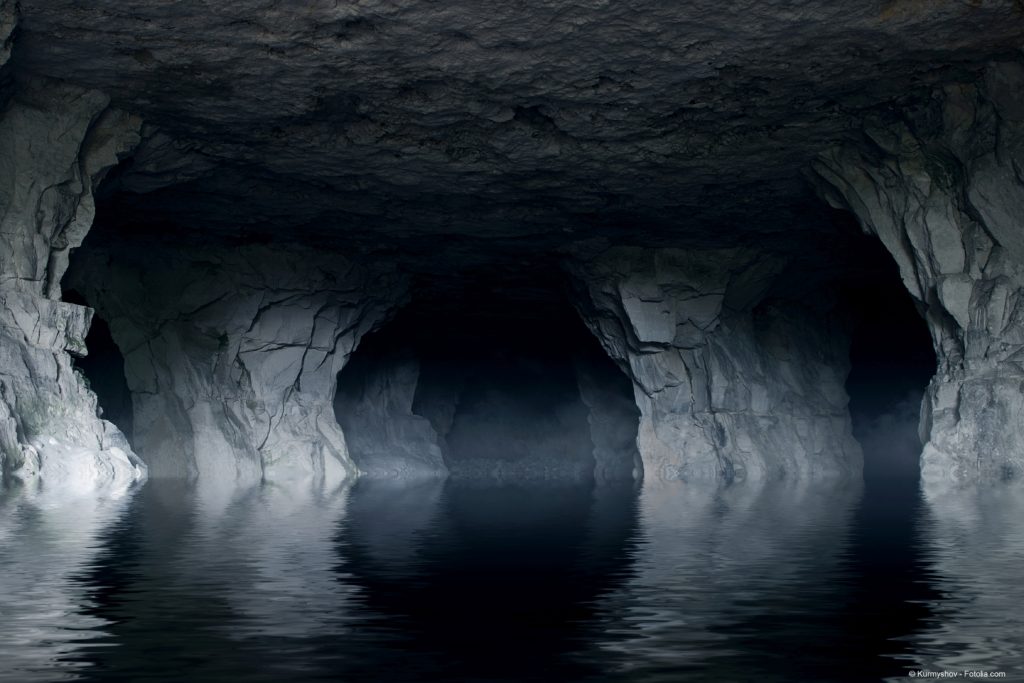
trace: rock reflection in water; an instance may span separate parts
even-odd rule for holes
[[[523,484],[452,480],[444,484],[433,510],[419,505],[394,505],[394,493],[374,481],[360,482],[354,489],[345,537],[349,554],[342,566],[363,588],[364,607],[371,616],[363,624],[364,653],[372,652],[352,674],[373,676],[382,662],[388,662],[388,675],[403,680],[417,676],[429,680],[573,680],[599,674],[599,663],[570,657],[599,635],[600,624],[594,620],[598,597],[619,587],[629,573],[630,551],[636,532],[634,483],[597,485],[531,481]],[[381,510],[391,510],[383,524]]]
[[[363,480],[331,491],[308,483],[219,489],[153,480],[130,496],[115,500],[88,498],[63,506],[20,490],[2,494],[3,576],[0,679],[271,681],[288,680],[461,680],[672,681],[687,678],[725,680],[900,680],[910,668],[983,668],[1019,672],[1021,661],[1016,573],[1024,551],[1020,498],[1007,491],[918,502],[911,494],[901,506],[862,503],[860,483],[705,486],[670,484],[445,481],[393,482]]]
[[[134,680],[275,681],[305,678],[315,672],[329,670],[332,654],[322,643],[345,638],[352,618],[350,604],[354,588],[332,572],[339,558],[335,539],[347,505],[348,488],[325,489],[308,483],[283,486],[272,484],[233,488],[200,487],[177,481],[150,481],[137,496],[129,517],[108,545],[107,553],[89,578],[99,599],[96,611],[112,623],[108,644],[118,646],[89,649],[81,654],[105,680]]]
[[[85,666],[69,659],[69,655],[104,637],[110,621],[94,614],[95,601],[88,586],[79,576],[92,566],[107,540],[104,536],[106,529],[123,515],[131,495],[131,490],[117,489],[106,495],[90,490],[80,494],[68,489],[50,490],[38,481],[0,491],[0,679],[27,682],[72,677]]]
[[[922,628],[906,639],[913,655],[907,658],[909,668],[939,671],[944,670],[1003,671],[1011,681],[1024,677],[1024,550],[1024,491],[1018,486],[996,486],[988,488],[967,488],[931,492],[921,511],[918,531],[925,569],[924,579],[933,587],[935,595],[929,602],[931,614]]]
[[[834,678],[835,665],[846,654],[840,624],[850,585],[844,563],[860,488],[859,483],[844,481],[832,484],[740,485],[728,487],[697,487],[649,482],[641,494],[639,525],[643,534],[633,553],[634,565],[626,585],[602,599],[598,607],[605,632],[596,645],[610,656],[607,670],[623,680],[678,680],[680,676],[702,673],[723,680],[742,680],[756,676],[761,680],[791,680],[796,667],[816,681]]]

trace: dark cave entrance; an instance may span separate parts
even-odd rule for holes
[[[73,358],[74,367],[84,375],[90,388],[97,397],[101,416],[118,427],[131,443],[133,430],[133,408],[131,394],[127,382],[124,367],[124,358],[113,339],[108,323],[94,311],[90,328],[85,340],[88,355]],[[83,296],[74,290],[65,290],[62,297],[65,302],[86,306],[90,305]]]
[[[466,277],[464,285],[420,293],[396,318],[378,331],[366,336],[339,375],[334,410],[347,438],[351,457],[368,475],[450,475],[458,477],[507,477],[519,479],[627,479],[640,473],[636,439],[639,416],[629,379],[603,352],[556,282],[524,288],[487,277]]]
[[[864,478],[869,485],[874,482],[918,481],[920,469],[919,462],[922,445],[918,432],[921,402],[928,384],[936,370],[935,351],[927,325],[915,301],[901,281],[898,266],[877,238],[863,234],[853,225],[856,235],[847,245],[846,259],[857,266],[840,288],[840,303],[849,320],[851,370],[846,383],[854,434],[864,450]]]

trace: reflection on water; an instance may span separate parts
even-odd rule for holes
[[[637,547],[632,575],[622,587],[602,601],[601,614],[607,632],[597,645],[614,655],[614,668],[626,680],[672,680],[680,675],[706,672],[731,681],[757,674],[760,681],[777,672],[780,680],[792,679],[794,662],[799,660],[802,671],[816,679],[827,673],[835,657],[843,652],[842,623],[843,605],[849,601],[850,580],[843,561],[860,487],[827,485],[820,487],[793,486],[751,487],[680,491],[679,486],[648,486],[640,502],[640,524],[643,540]]]
[[[89,491],[79,496],[68,490],[50,492],[37,483],[0,491],[0,675],[10,680],[32,681],[74,676],[83,667],[75,655],[103,638],[109,622],[96,614],[90,585],[80,577],[99,552],[104,542],[100,534],[121,516],[128,502],[125,496],[101,496]]]
[[[981,668],[1024,674],[1021,566],[1024,555],[1024,498],[1008,490],[953,494],[922,502],[913,487],[868,487],[864,497],[859,484],[698,487],[680,484],[608,485],[359,482],[336,490],[268,485],[220,491],[155,480],[122,499],[57,499],[21,489],[0,493],[0,678],[16,681],[51,680],[491,680],[672,681],[681,680],[904,680],[908,670]]]
[[[923,577],[933,588],[934,594],[927,604],[931,613],[922,629],[908,637],[913,662],[919,669],[936,670],[993,669],[1006,671],[1011,681],[1024,674],[1024,492],[1018,488],[997,487],[979,490],[949,491],[929,499],[921,518],[920,541],[924,551],[925,572]]]

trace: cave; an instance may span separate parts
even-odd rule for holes
[[[467,449],[486,452],[473,430],[491,429],[512,463],[518,436],[563,433],[574,469],[670,481],[762,481],[863,476],[864,432],[851,421],[866,414],[858,392],[889,392],[863,379],[889,362],[915,378],[931,371],[917,420],[923,451],[904,471],[938,490],[949,484],[1017,479],[1024,435],[999,427],[1024,415],[1018,361],[1020,86],[1024,79],[1012,6],[914,12],[903,4],[832,20],[812,9],[771,19],[790,40],[729,41],[701,59],[684,53],[739,20],[726,9],[692,25],[666,8],[653,8],[656,43],[677,46],[634,69],[617,27],[637,19],[612,10],[581,14],[584,33],[565,15],[540,9],[526,24],[550,26],[586,58],[570,60],[555,40],[517,63],[509,47],[468,18],[320,8],[300,18],[219,24],[193,6],[178,8],[201,50],[174,33],[157,49],[134,47],[139,25],[166,31],[175,21],[145,3],[125,15],[40,0],[4,8],[2,159],[9,182],[3,189],[5,347],[20,350],[2,363],[4,471],[36,475],[50,448],[81,453],[130,477],[258,481],[469,472]],[[948,36],[959,12],[984,35],[936,53],[919,36]],[[417,385],[385,400],[388,419],[368,407],[370,387],[396,391],[415,376]],[[409,457],[370,457],[374,430]],[[388,57],[374,51],[385,34],[400,43]],[[590,390],[616,405],[599,418]],[[923,349],[917,316],[930,335],[934,366]],[[88,374],[110,357],[110,382]],[[637,452],[605,463],[602,455],[625,448]],[[862,50],[863,36],[876,36],[878,51]],[[581,382],[581,362],[602,375]],[[238,39],[222,50],[221,29]]]
[[[376,476],[415,474],[434,476],[518,478],[623,479],[641,475],[642,467],[636,445],[639,416],[628,376],[603,351],[569,302],[567,283],[543,270],[490,268],[483,272],[454,273],[448,286],[416,286],[414,298],[382,328],[366,336],[339,375],[334,407],[353,459],[362,472]]]
[[[15,680],[313,680],[401,678],[424,680],[879,680],[1024,671],[1016,605],[1024,541],[1024,7],[1020,0],[801,2],[470,3],[91,0],[0,0],[0,532],[10,590],[0,591],[0,678]]]
[[[922,440],[919,423],[922,405],[930,380],[936,372],[936,359],[932,340],[921,309],[900,285],[898,269],[880,245],[863,235],[849,246],[861,267],[855,278],[841,284],[838,300],[848,313],[850,340],[850,372],[846,382],[853,432],[864,452],[864,480],[870,485],[914,487],[920,476],[920,456]],[[852,216],[846,215],[842,219],[852,223]]]

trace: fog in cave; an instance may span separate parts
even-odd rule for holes
[[[313,3],[0,0],[0,681],[639,681],[853,681],[1024,677],[1020,568],[1024,559],[1024,231],[1024,16],[1019,2],[713,3]]]

